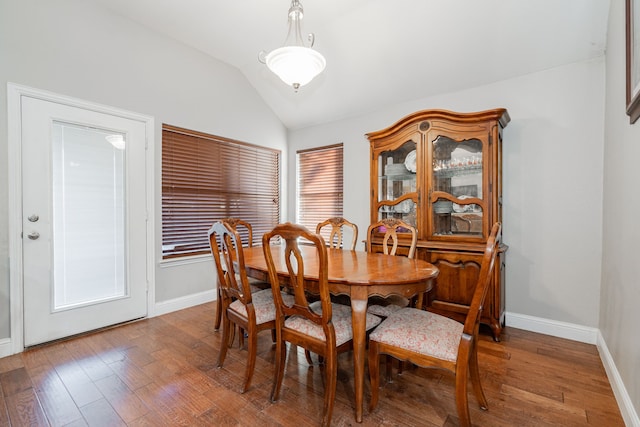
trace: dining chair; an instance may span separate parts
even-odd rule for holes
[[[271,289],[265,289],[252,293],[245,268],[241,239],[239,234],[232,225],[224,221],[216,221],[208,231],[210,247],[214,258],[219,280],[223,332],[217,366],[221,368],[224,363],[228,348],[231,344],[230,339],[232,325],[237,326],[247,334],[248,359],[246,365],[242,393],[246,392],[250,385],[255,365],[257,346],[257,334],[261,331],[275,329],[276,312]]]
[[[344,248],[344,233],[343,235],[344,226],[350,228],[352,237],[351,242],[350,249],[355,251],[358,234],[358,229],[357,225],[342,217],[333,217],[317,224],[316,229],[316,234],[321,234],[324,227],[331,226],[329,237],[327,241],[329,248]]]
[[[325,239],[329,248],[345,249],[344,240],[345,236],[344,231],[344,227],[350,228],[351,242],[347,248],[355,251],[358,237],[358,228],[356,224],[349,221],[343,217],[331,217],[322,222],[318,223],[316,227],[316,234],[322,235],[323,228],[331,227],[329,233],[328,240]],[[345,305],[350,305],[349,298],[344,295],[340,295],[336,296],[331,296],[333,302],[336,302]],[[305,350],[305,356],[308,363],[313,364],[309,350]],[[320,356],[320,363],[324,362]]]
[[[329,295],[327,249],[325,241],[320,235],[313,233],[301,225],[286,223],[279,225],[263,236],[263,250],[269,273],[276,310],[276,349],[275,362],[276,366],[271,398],[272,403],[278,400],[284,376],[287,346],[287,342],[320,355],[324,360],[325,384],[322,426],[330,425],[336,390],[337,374],[337,354],[353,348],[353,337],[351,307],[332,303]],[[305,281],[305,268],[317,268],[319,300],[310,303],[307,297]],[[274,258],[283,256],[286,264],[287,284],[285,288],[295,297],[293,302],[285,301],[285,294],[279,285],[279,276],[284,273],[277,270]],[[302,258],[299,239],[316,247],[317,261]],[[366,329],[369,330],[379,324],[381,318],[366,314]],[[285,246],[271,244],[275,241],[281,241]]]
[[[229,226],[233,230],[238,231],[242,243],[242,247],[253,247],[253,234],[252,225],[248,222],[238,218],[229,217],[224,219],[223,219]],[[220,289],[218,286],[217,294],[214,330],[218,331],[221,323],[222,309]],[[248,278],[252,292],[256,292],[256,291],[270,288],[270,284],[250,277]],[[243,236],[247,236],[243,239],[242,238]]]
[[[501,223],[495,223],[488,238],[482,259],[480,271],[470,307],[463,324],[447,317],[420,309],[408,307],[391,314],[370,334],[368,359],[371,383],[371,392],[370,411],[374,410],[378,402],[380,380],[379,369],[379,354],[386,354],[403,361],[408,361],[420,367],[428,367],[446,370],[455,376],[455,398],[460,425],[466,427],[471,425],[468,405],[467,386],[469,373],[475,394],[481,409],[487,410],[487,400],[481,386],[477,356],[477,343],[480,320],[486,296],[490,287],[501,237]]]
[[[417,245],[417,231],[415,227],[399,219],[393,218],[387,218],[371,224],[368,226],[366,246],[368,252],[374,252],[374,237],[378,234],[383,234],[382,239],[379,243],[382,247],[382,253],[389,255],[399,255],[398,250],[398,246],[400,239],[399,232],[409,236],[410,240],[406,255],[409,258],[414,258]],[[371,297],[367,311],[381,317],[387,317],[393,312],[409,305],[410,303],[409,299],[399,296],[393,296],[386,298]],[[422,301],[421,295],[418,300]]]

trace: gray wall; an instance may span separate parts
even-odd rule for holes
[[[161,244],[160,199],[161,123],[167,123],[282,150],[286,150],[286,130],[238,70],[103,10],[87,1],[75,0],[0,0],[0,124],[0,183],[0,320],[0,340],[10,336],[9,313],[8,211],[7,142],[7,81],[155,117],[156,261],[155,295],[157,303],[213,290],[213,267],[210,260],[189,264],[160,264]]]
[[[640,248],[640,193],[638,189],[640,181],[640,120],[631,126],[625,111],[625,49],[624,2],[612,0],[609,18],[606,66],[606,87],[604,148],[603,255],[599,327],[631,400],[636,412],[636,425],[640,425],[637,415],[640,411],[640,333],[638,327],[640,323],[640,280],[639,276]]]
[[[597,328],[599,316],[602,210],[604,57],[593,61],[578,63],[469,90],[387,107],[377,113],[322,126],[289,132],[289,164],[293,165],[296,150],[310,146],[331,144],[342,141],[345,145],[345,216],[358,224],[359,229],[365,230],[369,222],[369,145],[364,134],[387,127],[406,115],[422,109],[439,108],[463,112],[469,112],[501,107],[507,108],[512,119],[504,131],[504,186],[503,203],[504,241],[508,246],[506,276],[506,309],[512,313]],[[290,198],[295,190],[290,186]],[[290,205],[291,218],[294,207]]]

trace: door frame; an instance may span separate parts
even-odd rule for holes
[[[22,163],[21,98],[28,97],[53,102],[69,106],[121,117],[144,123],[146,136],[145,147],[146,229],[146,245],[147,317],[153,317],[155,313],[155,245],[154,206],[155,195],[154,184],[155,169],[154,152],[154,118],[149,116],[29,87],[9,82],[7,86],[8,137],[8,217],[10,311],[11,355],[24,351],[23,268],[22,214]]]

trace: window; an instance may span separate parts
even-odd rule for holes
[[[316,225],[328,218],[343,215],[343,144],[334,145],[306,150],[297,151],[297,174],[298,178],[297,205],[297,222],[315,232]]]
[[[162,246],[163,258],[210,253],[207,231],[214,221],[228,217],[240,218],[252,224],[254,243],[260,243],[263,234],[271,229],[280,222],[280,151],[163,124],[162,141]]]

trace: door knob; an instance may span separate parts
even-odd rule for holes
[[[37,222],[39,220],[39,216],[35,214],[33,214],[31,215],[27,218],[30,222]]]
[[[41,235],[37,232],[33,232],[29,234],[28,233],[28,238],[32,240],[37,240],[40,236]]]

